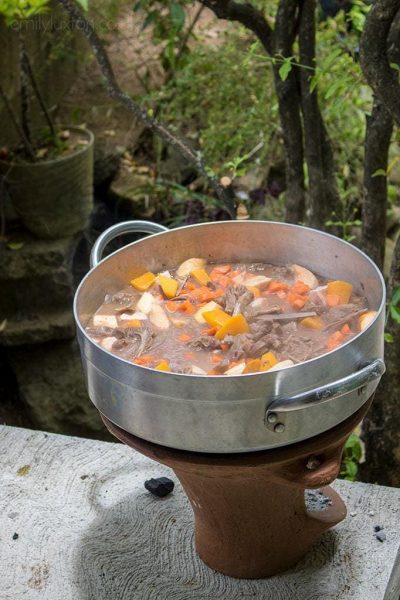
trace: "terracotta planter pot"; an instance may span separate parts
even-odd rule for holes
[[[68,126],[69,130],[78,134],[89,142],[83,148],[70,155],[51,160],[23,164],[0,161],[0,175],[4,176],[9,194],[13,205],[18,215],[26,228],[39,238],[52,239],[73,235],[85,228],[93,206],[93,154],[94,136],[89,130]]]
[[[154,460],[172,468],[183,486],[192,506],[195,519],[195,545],[200,558],[213,569],[236,578],[259,578],[272,576],[295,565],[318,540],[321,534],[344,519],[347,511],[343,501],[334,490],[326,486],[336,478],[340,470],[343,448],[347,438],[369,409],[370,401],[344,422],[327,432],[305,441],[278,449],[242,454],[221,455],[203,454],[171,449],[142,440],[114,425],[103,416],[104,421],[109,431],[121,441]],[[305,489],[318,488],[331,500],[324,510],[309,512],[305,502]]]

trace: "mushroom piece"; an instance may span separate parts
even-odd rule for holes
[[[319,283],[317,279],[313,273],[309,270],[297,264],[293,264],[291,267],[294,273],[296,281],[301,281],[305,284],[308,285],[310,289],[314,289],[314,288],[318,287]]]
[[[177,277],[184,277],[191,274],[192,271],[198,269],[202,269],[206,263],[205,259],[199,258],[190,258],[185,261],[181,264],[177,270]]]
[[[112,328],[116,328],[118,325],[118,321],[116,316],[112,315],[96,314],[93,318],[93,326],[96,327],[103,327],[103,326]]]

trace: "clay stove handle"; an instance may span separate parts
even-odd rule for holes
[[[136,220],[130,221],[122,222],[112,226],[103,232],[97,239],[92,249],[90,259],[90,264],[91,268],[95,267],[102,259],[103,251],[109,242],[120,235],[131,233],[146,233],[153,234],[168,231],[168,228],[156,223],[149,221]]]
[[[327,485],[336,479],[340,471],[342,454],[344,445],[344,438],[337,441],[334,447],[324,451],[320,454],[312,455],[293,460],[292,462],[280,467],[275,473],[275,476],[289,484],[299,487],[306,488],[319,488]]]

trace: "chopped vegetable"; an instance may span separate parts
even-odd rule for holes
[[[275,371],[280,369],[289,367],[294,365],[294,363],[292,360],[288,359],[287,360],[281,361],[276,364],[270,369],[269,368],[269,372]]]
[[[168,362],[166,360],[162,360],[155,368],[157,370],[166,372],[170,372],[171,370],[171,369]]]
[[[188,334],[182,334],[178,336],[178,338],[179,340],[185,343],[191,340],[192,338],[192,336]]]
[[[362,331],[366,329],[372,322],[375,318],[378,312],[374,311],[368,311],[360,316],[359,318],[359,322],[360,330]]]
[[[154,283],[156,279],[156,276],[151,272],[147,272],[142,275],[138,277],[131,280],[131,285],[136,289],[143,292],[149,289]]]
[[[155,304],[152,308],[149,316],[150,322],[154,325],[159,329],[165,330],[169,328],[170,324],[169,320],[163,308],[159,305]]]
[[[326,344],[326,348],[329,350],[332,350],[336,348],[342,344],[344,338],[344,334],[340,331],[335,331],[329,338]]]
[[[148,315],[152,309],[153,305],[155,304],[155,300],[154,296],[150,293],[148,292],[144,292],[146,293],[143,293],[139,301],[136,306],[137,310],[145,314],[146,315]]]
[[[327,294],[326,297],[326,303],[329,307],[333,307],[338,305],[341,304],[341,299],[339,295],[335,294]]]
[[[289,288],[288,284],[281,282],[275,281],[271,281],[268,287],[268,292],[273,293],[282,292],[287,292]]]
[[[205,269],[196,269],[191,272],[191,276],[199,283],[204,286],[206,286],[209,281],[210,283],[211,279]]]
[[[217,327],[218,328],[223,326],[231,317],[228,313],[219,308],[213,309],[215,310],[207,311],[202,313],[203,318],[213,327]]]
[[[179,310],[184,313],[188,315],[192,315],[195,311],[195,308],[193,304],[188,300],[185,301],[180,303],[179,304]]]
[[[117,317],[113,315],[108,315],[96,314],[93,318],[93,326],[98,327],[107,327],[114,328],[118,326],[118,324]]]
[[[147,316],[143,313],[136,311],[133,313],[123,313],[118,317],[122,320],[146,320]]]
[[[219,305],[215,302],[211,301],[202,307],[195,313],[194,318],[198,323],[205,323],[206,321],[203,315],[205,313],[203,312],[208,312],[213,310],[216,309],[220,309]]]
[[[150,355],[142,355],[142,356],[135,358],[133,362],[136,364],[144,366],[148,366],[150,364],[154,361],[154,357]]]
[[[110,336],[102,339],[101,344],[107,351],[111,351],[113,345],[117,340],[117,338],[112,336]]]
[[[227,335],[237,335],[241,333],[246,333],[249,331],[249,327],[248,323],[246,319],[241,313],[237,315],[233,316],[219,329],[215,335],[216,339],[223,339]]]
[[[258,289],[262,290],[266,289],[269,285],[272,279],[267,277],[259,275],[261,276],[254,276],[247,279],[246,278],[245,284],[246,286],[250,286],[258,288]]]
[[[170,299],[176,296],[176,294],[178,287],[178,282],[174,279],[172,277],[168,277],[160,274],[158,277],[158,281],[161,288],[166,297]]]
[[[322,318],[318,316],[317,316],[305,318],[304,319],[300,321],[300,326],[301,325],[308,328],[316,330],[321,330],[324,328],[324,324]]]
[[[262,355],[260,362],[260,366],[261,366],[260,370],[264,371],[269,370],[273,367],[278,363],[278,360],[274,354],[270,351]]]
[[[207,375],[206,371],[205,371],[199,367],[195,365],[192,365],[191,370],[192,374],[203,375]]]
[[[179,267],[176,272],[178,277],[184,277],[191,274],[195,270],[202,269],[205,265],[206,261],[201,258],[190,258],[182,263]]]
[[[244,361],[240,363],[235,365],[227,370],[225,372],[226,375],[238,375],[243,373],[245,369],[246,365],[246,364]]]
[[[142,321],[138,319],[131,319],[133,320],[126,321],[123,326],[126,327],[138,328],[142,327]]]
[[[231,266],[229,265],[218,265],[213,268],[213,272],[225,275],[231,271]]]
[[[340,304],[347,304],[349,301],[352,293],[353,285],[345,281],[338,280],[336,281],[332,281],[327,284],[327,295],[334,295],[339,296],[340,300]]]
[[[293,264],[292,269],[294,273],[296,281],[300,281],[307,285],[309,289],[313,289],[318,287],[319,283],[317,279],[313,273],[309,270],[297,264]]]
[[[252,373],[261,371],[261,359],[254,359],[247,362],[247,363],[243,373]]]
[[[255,298],[259,298],[261,295],[260,289],[256,287],[249,285],[246,284],[247,289],[251,292],[252,292]]]

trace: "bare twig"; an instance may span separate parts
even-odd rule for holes
[[[233,195],[230,190],[225,189],[214,174],[211,174],[205,163],[201,152],[193,149],[186,141],[172,133],[170,129],[150,114],[121,89],[116,79],[109,59],[102,42],[82,12],[72,0],[58,0],[72,20],[81,31],[89,43],[94,53],[106,83],[108,94],[126,107],[135,117],[141,121],[163,140],[175,149],[191,164],[196,168],[200,175],[204,177],[226,208],[232,219],[236,217]]]
[[[52,119],[44,101],[43,97],[38,86],[28,55],[24,47],[23,52],[22,58],[26,72],[28,75],[34,92],[43,114],[53,137],[55,137],[56,133],[54,125]]]
[[[28,155],[33,162],[35,162],[36,158],[31,145],[18,121],[18,119],[10,102],[3,88],[0,83],[0,95],[5,105],[10,117],[12,123]]]

